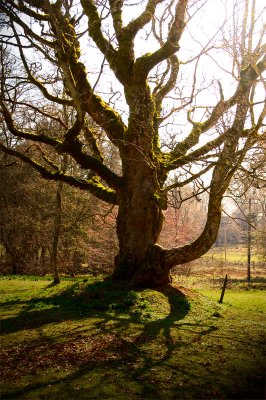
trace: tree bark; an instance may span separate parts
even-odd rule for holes
[[[130,115],[127,134],[127,141],[121,151],[124,181],[123,187],[119,191],[119,208],[117,220],[117,232],[119,243],[119,253],[116,258],[113,278],[129,280],[131,284],[143,286],[159,286],[170,282],[169,272],[163,269],[159,259],[160,247],[156,245],[162,228],[163,220],[160,186],[160,168],[153,152],[154,124],[153,126],[155,111],[153,100],[149,90],[144,80],[131,83],[126,89],[126,95],[130,110]]]
[[[170,282],[169,273],[161,267],[159,256],[159,251],[160,247],[156,245],[162,227],[163,219],[162,211],[159,205],[155,190],[156,184],[154,177],[154,171],[139,163],[139,167],[132,172],[132,181],[127,182],[120,195],[120,200],[117,221],[117,232],[119,243],[119,253],[116,258],[113,277],[118,279],[129,280],[131,284],[139,286],[158,286]]]
[[[167,284],[171,282],[171,277],[170,272],[173,267],[180,264],[195,260],[207,252],[211,247],[216,239],[219,227],[221,215],[221,204],[222,196],[216,197],[210,201],[207,222],[202,233],[196,241],[180,248],[164,249],[157,243],[161,231],[163,220],[163,216],[161,208],[155,193],[151,193],[146,189],[151,182],[151,180],[136,187],[132,182],[131,188],[125,187],[121,200],[118,214],[117,225],[117,233],[119,241],[119,253],[116,258],[115,269],[113,277],[120,280],[128,280],[132,286],[156,287]]]

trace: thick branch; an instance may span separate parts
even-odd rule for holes
[[[89,30],[89,34],[96,44],[97,46],[104,55],[108,62],[111,64],[113,60],[116,55],[116,52],[112,45],[104,36],[102,32],[101,25],[101,19],[99,15],[97,10],[97,6],[95,5],[93,0],[81,0],[81,4],[85,13],[89,20],[88,26]]]
[[[7,154],[14,156],[20,159],[24,162],[33,167],[37,171],[39,172],[44,179],[56,181],[61,181],[66,183],[72,186],[88,191],[98,198],[107,202],[111,204],[117,204],[117,199],[116,194],[113,190],[105,188],[104,186],[100,184],[96,181],[90,180],[88,181],[84,179],[78,179],[70,175],[62,173],[61,171],[50,172],[44,167],[40,164],[33,160],[29,157],[17,151],[6,147],[0,141],[0,149]]]
[[[170,57],[169,62],[170,60],[171,70],[170,75],[168,80],[161,89],[156,92],[155,99],[157,106],[157,108],[159,111],[163,100],[165,97],[175,86],[179,70],[179,62],[178,58],[174,55]]]
[[[122,33],[124,36],[128,36],[132,41],[136,35],[139,31],[141,29],[147,24],[150,22],[155,12],[156,6],[164,1],[162,0],[149,0],[145,9],[143,13],[133,20],[124,28]]]
[[[231,134],[226,137],[224,147],[214,168],[210,188],[209,202],[206,225],[201,235],[192,243],[182,247],[168,250],[163,250],[161,254],[162,261],[166,269],[169,269],[176,265],[189,262],[200,257],[208,251],[215,241],[218,233],[222,210],[221,203],[225,192],[229,185],[231,178],[244,159],[247,152],[256,140],[256,136],[254,132],[250,132],[249,136],[246,141],[243,149],[239,153],[237,150],[238,141],[244,128],[245,118],[248,108],[248,92],[238,105],[234,121],[231,130]]]
[[[16,128],[13,121],[11,114],[4,103],[4,102],[0,101],[3,116],[7,126],[9,130],[14,136],[34,141],[38,141],[38,142],[46,144],[55,148],[61,145],[62,143],[60,140],[56,139],[44,134],[41,134],[37,135],[26,131],[22,131]]]
[[[114,144],[119,147],[121,146],[124,138],[126,127],[122,120],[121,116],[114,110],[96,94],[92,92],[90,92],[84,101],[84,108],[97,124],[103,128],[106,133],[108,137],[112,142]],[[89,83],[88,82],[84,84],[91,90]]]
[[[26,36],[29,36],[33,38],[44,45],[48,46],[50,48],[54,48],[56,42],[52,42],[45,39],[40,35],[37,34],[31,29],[29,27],[24,21],[9,8],[2,2],[0,2],[0,10],[4,13],[9,17],[11,21],[16,23],[23,28],[24,31]]]
[[[106,182],[111,188],[115,189],[119,189],[122,185],[123,179],[117,175],[112,171],[97,158],[91,156],[87,154],[82,151],[82,145],[77,139],[74,141],[67,141],[62,144],[57,150],[59,152],[65,152],[71,155],[80,166],[85,169],[90,169]]]
[[[86,124],[83,129],[84,133],[84,136],[95,158],[102,162],[104,161],[103,157],[98,146],[96,138],[92,130],[91,130]]]
[[[214,163],[211,163],[211,161],[208,165],[197,173],[192,173],[190,178],[188,178],[183,181],[177,181],[174,183],[164,188],[163,193],[167,192],[175,188],[180,188],[185,186],[193,182],[198,178],[203,175],[207,172],[212,168],[213,168]]]
[[[83,112],[87,112],[94,120],[97,124],[103,128],[111,141],[116,145],[121,145],[126,128],[119,114],[113,110],[110,106],[97,95],[96,95],[87,78],[87,73],[84,64],[79,60],[80,54],[80,46],[74,28],[69,22],[59,9],[51,16],[52,27],[57,37],[57,50],[56,54],[60,66],[64,73],[64,77],[71,96],[76,109],[81,117]],[[88,8],[92,9],[96,7],[89,2]]]
[[[228,161],[226,156],[227,150],[224,150],[223,154],[219,162],[214,169],[213,175],[210,187],[210,192],[207,219],[205,227],[198,239],[191,243],[182,247],[162,251],[161,258],[163,264],[165,268],[170,270],[173,266],[189,262],[194,260],[200,257],[210,249],[216,240],[219,228],[221,217],[222,209],[221,205],[224,193],[228,186],[232,176],[236,169],[236,166],[232,167]]]
[[[32,17],[37,20],[42,21],[48,21],[49,17],[49,14],[42,14],[38,13],[31,9],[30,9],[23,4],[22,2],[18,2],[18,4],[12,1],[12,2],[9,0],[10,4],[11,5],[19,11],[21,11],[28,15],[28,16]]]
[[[32,6],[38,9],[44,10],[45,9],[46,1],[44,0],[24,0],[24,2],[28,4],[30,6]]]
[[[175,54],[179,49],[179,41],[185,26],[185,18],[188,0],[179,0],[175,12],[175,17],[171,27],[169,31],[168,36],[166,41],[158,50],[151,54],[147,54],[141,57],[136,60],[136,73],[143,73],[147,75],[150,70],[158,64],[163,61]]]
[[[114,29],[117,37],[119,38],[121,32],[122,26],[122,0],[109,0],[110,5],[110,9],[112,16]]]
[[[178,159],[180,157],[185,155],[188,150],[197,144],[202,133],[206,132],[214,126],[222,115],[233,106],[239,102],[249,93],[250,89],[260,75],[266,68],[266,55],[256,66],[249,65],[246,69],[242,71],[239,83],[236,90],[234,94],[231,98],[226,101],[222,98],[214,108],[209,118],[203,123],[194,123],[190,121],[193,125],[192,131],[182,142],[178,143],[174,150],[170,154],[173,161]],[[208,151],[208,145],[204,147]],[[220,142],[219,138],[216,142]]]
[[[72,156],[83,169],[90,169],[96,173],[101,178],[106,181],[109,186],[116,189],[122,185],[122,179],[113,172],[98,159],[91,156],[83,151],[81,144],[76,137],[81,130],[82,126],[78,120],[74,124],[66,133],[65,139],[63,142],[44,134],[35,134],[19,130],[15,126],[10,113],[3,102],[1,102],[2,112],[9,130],[14,136],[24,138],[32,141],[46,144],[54,148],[57,153],[66,153]]]

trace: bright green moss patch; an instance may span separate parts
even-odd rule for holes
[[[85,279],[65,280],[59,285],[53,285],[50,280],[16,279],[0,279],[1,325],[1,386],[3,399],[201,399],[263,399],[264,353],[263,291],[226,291],[225,304],[217,304],[218,291],[207,291],[204,295],[182,288],[170,287],[159,290],[127,290],[120,285],[114,285],[109,281],[89,277]]]

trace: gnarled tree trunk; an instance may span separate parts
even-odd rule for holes
[[[161,231],[163,220],[162,211],[164,204],[158,183],[158,168],[152,167],[152,163],[148,163],[142,152],[132,151],[126,157],[127,161],[138,157],[138,162],[131,165],[127,162],[127,178],[119,197],[120,201],[117,222],[117,231],[119,242],[119,253],[116,258],[115,269],[113,276],[116,279],[129,280],[131,285],[153,287],[167,284],[171,281],[170,270],[176,265],[192,261],[198,258],[207,252],[216,240],[219,228],[222,210],[221,205],[224,193],[234,172],[234,168],[229,163],[225,166],[229,156],[228,149],[232,149],[232,143],[228,143],[223,150],[224,155],[220,163],[215,166],[212,179],[206,225],[200,236],[193,242],[180,248],[164,249],[157,243]],[[129,147],[135,149],[134,145]]]
[[[139,164],[136,171],[132,171],[132,180],[127,182],[120,195],[120,201],[117,222],[117,232],[119,243],[119,253],[116,259],[114,277],[121,279],[128,279],[135,284],[157,286],[169,282],[169,276],[168,271],[162,269],[158,257],[158,251],[159,247],[156,244],[161,231],[163,220],[163,216],[162,211],[158,203],[158,198],[156,195],[156,180],[153,176],[155,174],[153,170],[143,165]]]
[[[163,269],[158,257],[158,248],[156,244],[162,228],[163,218],[160,196],[160,169],[158,161],[154,155],[154,135],[155,105],[148,87],[139,74],[138,79],[127,84],[125,92],[130,109],[130,115],[127,133],[127,141],[121,151],[124,183],[119,192],[119,208],[117,222],[117,232],[119,243],[119,253],[116,259],[114,277],[121,279],[129,279],[133,285],[156,286],[169,283],[170,279],[168,271]]]

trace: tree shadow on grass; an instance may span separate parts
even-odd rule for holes
[[[199,337],[211,334],[217,329],[214,325],[190,323],[184,320],[190,310],[189,298],[184,291],[170,286],[159,289],[152,293],[165,296],[169,304],[168,311],[157,318],[150,319],[144,316],[148,313],[145,302],[139,303],[138,293],[145,298],[142,290],[125,289],[123,286],[104,281],[81,286],[78,281],[59,293],[50,295],[44,292],[43,296],[24,301],[24,309],[16,317],[3,319],[1,327],[2,335],[33,329],[39,330],[49,324],[70,321],[70,327],[66,325],[59,332],[59,337],[42,337],[21,345],[15,354],[10,348],[10,365],[15,364],[17,369],[21,368],[21,376],[34,374],[37,369],[37,375],[58,365],[59,371],[66,370],[64,374],[53,373],[44,377],[31,377],[28,385],[4,394],[2,399],[18,398],[47,392],[47,398],[82,398],[117,398],[115,393],[107,395],[104,390],[109,388],[125,394],[124,398],[161,398],[161,387],[164,377],[156,381],[151,371],[156,370],[162,374],[166,371],[175,374],[176,364],[171,364],[181,348],[186,351],[187,342],[181,338],[184,331],[195,334]],[[186,373],[190,380],[197,380],[197,369],[187,368]],[[79,331],[75,322],[84,320],[83,329]],[[75,389],[76,385],[84,385],[85,389]],[[126,397],[127,384],[131,395]],[[40,359],[43,367],[38,370]],[[90,320],[86,328],[86,319]]]
[[[132,290],[124,288],[120,285],[114,284],[110,281],[104,281],[91,284],[80,290],[79,282],[75,283],[60,293],[37,297],[27,300],[13,300],[1,304],[10,306],[23,305],[23,310],[19,312],[17,316],[4,319],[1,322],[1,333],[6,334],[19,331],[19,330],[36,329],[48,324],[68,320],[77,320],[85,318],[96,318],[100,317],[102,321],[101,325],[104,330],[104,323],[114,320],[117,325],[127,325],[132,322],[142,323],[146,305],[142,304],[136,307],[137,299]],[[159,289],[158,291],[164,294],[168,299],[170,306],[170,311],[167,317],[151,323],[151,329],[155,333],[161,331],[161,325],[165,325],[165,331],[169,330],[169,327],[173,322],[184,318],[188,312],[190,307],[185,295],[179,290],[172,287]],[[47,289],[52,286],[48,284]],[[140,288],[137,292],[141,292]]]
[[[65,344],[73,350],[73,341],[78,342],[79,338],[75,331],[76,327],[72,325],[69,331],[61,332],[62,346],[46,338],[33,341],[30,345],[22,346],[16,356],[18,364],[23,356],[29,358],[27,373],[33,370],[32,365],[36,356],[36,360],[42,353],[44,360],[44,364],[49,367],[49,351],[55,355],[61,350],[65,352],[64,356],[58,355],[58,359],[53,361],[64,368],[64,361],[76,371],[58,379],[50,379],[45,382],[37,382],[10,394],[6,393],[5,398],[17,398],[25,394],[44,389],[49,385],[69,385],[97,368],[102,375],[106,369],[120,369],[120,374],[132,381],[141,381],[141,377],[152,365],[152,355],[142,350],[142,346],[149,343],[160,336],[166,347],[166,358],[170,356],[175,347],[171,334],[171,328],[175,322],[182,320],[188,313],[190,309],[189,301],[184,293],[178,289],[170,286],[154,291],[154,297],[158,293],[163,295],[169,303],[168,313],[163,317],[151,320],[145,317],[147,304],[145,302],[140,303],[138,294],[142,294],[142,289],[126,289],[122,286],[108,281],[88,284],[81,289],[79,283],[75,283],[60,293],[44,297],[40,296],[24,302],[24,309],[15,317],[3,319],[1,326],[2,334],[16,333],[23,330],[40,329],[48,324],[66,321],[77,321],[85,319],[95,319],[89,327],[95,329],[81,337],[92,341],[92,347],[78,359],[71,359],[69,351],[64,348]],[[141,382],[139,393],[152,390],[148,383]],[[132,324],[137,324],[137,334],[131,332],[127,335],[128,330]],[[142,367],[137,370],[131,365],[141,359]],[[16,305],[16,301],[12,301],[12,305]],[[25,358],[22,366],[25,368]],[[21,304],[19,299],[17,304]]]
[[[34,329],[41,331],[51,323],[71,322],[58,330],[59,335],[41,336],[29,342],[22,343],[15,351],[11,348],[6,358],[10,358],[9,366],[21,371],[21,376],[37,374],[36,378],[31,376],[28,386],[4,393],[2,399],[18,398],[47,392],[47,398],[114,398],[110,395],[105,394],[104,390],[112,387],[126,398],[126,387],[130,387],[132,398],[161,398],[161,387],[164,377],[159,378],[158,385],[152,371],[155,370],[164,375],[167,363],[171,364],[181,348],[186,348],[187,344],[182,338],[183,332],[196,333],[200,336],[211,334],[216,328],[212,325],[190,323],[184,320],[190,310],[190,298],[183,290],[170,286],[159,289],[153,293],[154,298],[158,294],[158,301],[164,297],[169,306],[158,317],[148,318],[149,309],[145,301],[139,303],[139,297],[145,298],[145,291],[126,289],[109,281],[83,284],[78,281],[59,293],[49,295],[50,285],[44,290],[42,296],[23,301],[25,308],[15,317],[3,319],[1,326],[1,334],[7,334]],[[43,378],[42,373],[56,366],[65,373],[49,373]],[[195,372],[186,368],[190,380],[197,379]],[[76,385],[80,386],[82,381],[87,389],[75,389]],[[75,322],[84,320],[81,331]],[[91,397],[87,396],[86,390],[90,391]],[[17,305],[15,300],[10,305]],[[69,396],[64,397],[68,390]],[[38,367],[41,359],[41,368]],[[17,303],[22,304],[18,298]]]

